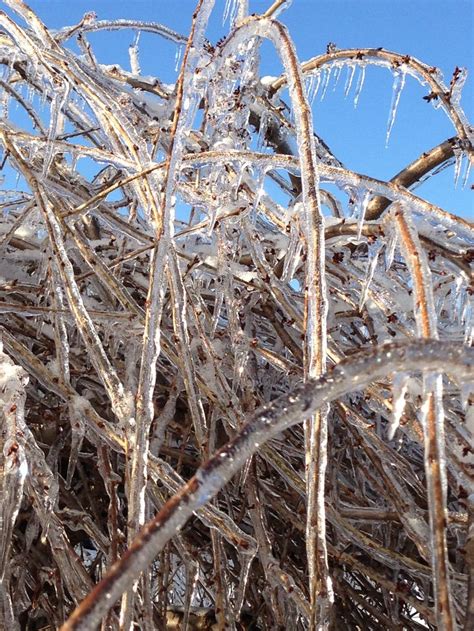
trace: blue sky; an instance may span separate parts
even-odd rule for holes
[[[279,18],[287,25],[295,43],[299,58],[305,60],[325,51],[329,41],[341,48],[364,47],[381,47],[413,56],[442,70],[448,85],[455,66],[464,66],[471,70],[474,57],[473,22],[474,2],[470,0],[293,0],[292,4]],[[323,102],[316,98],[313,105],[315,131],[323,137],[341,161],[349,168],[376,177],[388,179],[421,153],[454,134],[454,128],[445,114],[422,99],[428,91],[409,76],[401,98],[389,145],[385,147],[386,126],[391,102],[393,77],[388,70],[369,67],[357,109],[353,106],[354,84],[348,97],[344,98],[345,69],[335,90],[330,84]],[[195,0],[30,0],[29,4],[50,28],[77,23],[85,12],[95,10],[99,19],[132,18],[160,22],[184,34],[188,33]],[[470,190],[470,181],[463,191],[460,183],[454,188],[453,166],[418,188],[415,193],[453,212],[474,220],[474,192]],[[143,34],[141,63],[143,73],[156,75],[171,83],[176,75],[174,67],[175,45],[155,36]],[[90,38],[100,62],[119,63],[128,68],[128,45],[133,41],[134,33],[127,31],[121,33],[100,33]],[[228,25],[221,25],[226,0],[217,0],[206,37],[213,42],[227,33]],[[278,57],[269,44],[264,44],[262,56],[262,74],[279,75],[281,68]],[[469,76],[464,89],[461,104],[470,121],[474,119],[474,79]],[[250,12],[261,13],[272,4],[271,0],[250,0]]]

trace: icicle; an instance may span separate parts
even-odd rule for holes
[[[41,94],[40,101],[40,107],[42,111],[45,109],[47,101],[47,97],[48,95],[47,90],[44,89]]]
[[[34,87],[30,84],[28,84],[26,99],[29,103],[32,103],[34,97],[35,91]],[[43,94],[45,99],[47,94],[46,90],[43,90]]]
[[[365,215],[372,193],[371,189],[358,189],[356,195],[356,200],[354,209],[354,213],[357,217],[357,240],[360,240],[365,218]]]
[[[464,175],[462,181],[462,186],[463,190],[466,187],[469,177],[471,169],[471,162],[469,158],[467,158],[466,163],[466,165]]]
[[[344,90],[344,95],[346,99],[350,91],[353,82],[354,74],[355,76],[356,65],[354,64],[348,64],[347,66],[347,70],[348,70],[346,82]]]
[[[249,342],[243,331],[241,331],[235,336],[234,343],[234,371],[233,380],[235,389],[240,384],[249,356]]]
[[[243,162],[237,162],[234,167],[235,173],[236,171],[237,177],[234,186],[234,192],[232,196],[233,201],[237,201],[239,195],[239,191],[245,171],[247,167],[247,164]]]
[[[265,190],[264,186],[267,169],[256,165],[253,169],[253,175],[252,179],[255,186],[254,195],[251,208],[250,214],[250,218],[254,224],[256,212],[257,213],[261,197]]]
[[[395,434],[398,427],[405,407],[406,397],[410,375],[407,373],[400,372],[395,374],[393,378],[392,393],[392,412],[388,427],[387,428],[387,434],[388,440],[393,440]]]
[[[458,182],[462,167],[463,160],[464,158],[464,154],[462,149],[457,142],[453,147],[454,157],[455,155],[454,176],[454,186],[457,187]]]
[[[178,72],[179,70],[181,58],[183,50],[183,46],[179,45],[176,49],[175,58],[175,71]]]
[[[187,95],[184,99],[182,108],[184,121],[182,126],[187,129],[191,128],[193,122],[201,100],[201,95],[199,91],[195,85],[194,89],[188,91]]]
[[[393,90],[392,98],[387,126],[386,139],[386,147],[388,147],[391,131],[395,120],[401,93],[405,84],[406,76],[406,69],[396,70],[394,75]]]
[[[360,66],[360,71],[354,97],[354,108],[357,108],[361,92],[364,84],[365,78],[366,69],[365,65]]]
[[[238,10],[239,0],[226,0],[226,4],[224,10],[222,23],[223,27],[229,18],[229,25],[232,29]]]
[[[85,434],[85,424],[83,418],[83,413],[77,408],[77,404],[69,406],[69,412],[71,428],[71,445],[66,480],[66,488],[70,489],[76,466],[79,458],[79,454]]]
[[[462,276],[458,276],[455,280],[455,289],[454,293],[453,302],[454,307],[451,311],[450,316],[451,323],[457,321],[458,324],[464,324],[467,304],[467,290]],[[440,313],[439,309],[437,312]]]
[[[466,346],[471,346],[473,342],[474,338],[474,317],[473,300],[471,296],[467,299],[467,304],[465,310],[465,323],[464,338],[464,342]]]
[[[343,66],[343,64],[341,65],[337,65],[335,68],[334,76],[333,85],[332,91],[335,92],[340,78]]]
[[[51,105],[50,124],[43,165],[43,176],[47,173],[53,157],[54,147],[54,141],[62,126],[62,111],[69,97],[70,91],[70,84],[66,81],[62,93],[55,93]]]
[[[265,138],[268,126],[268,122],[269,116],[266,112],[262,112],[260,119],[260,122],[256,145],[257,151],[261,151],[265,144]]]
[[[281,278],[282,282],[290,282],[294,276],[297,268],[301,260],[300,256],[303,244],[301,238],[298,224],[293,217],[290,223],[290,236],[289,243],[286,249],[283,271]]]
[[[385,270],[389,271],[394,259],[394,256],[397,245],[398,239],[398,233],[394,230],[390,228],[390,234],[389,239],[384,251],[384,258]]]
[[[321,75],[319,72],[315,74],[310,74],[306,82],[306,88],[308,103],[312,104],[317,94],[319,87],[321,79]]]
[[[239,555],[241,571],[240,574],[239,583],[235,598],[234,612],[236,619],[239,619],[244,601],[246,589],[248,585],[248,579],[251,566],[256,554],[257,550],[256,548],[251,548],[250,552],[244,549],[241,550]]]
[[[131,72],[135,75],[140,75],[141,71],[139,59],[139,50],[138,46],[140,35],[140,31],[138,31],[134,40],[133,44],[129,46],[129,56],[130,60]]]
[[[332,66],[328,68],[324,68],[323,71],[323,75],[322,90],[321,99],[319,100],[323,101],[325,97],[329,82],[332,70]]]
[[[370,284],[374,276],[380,252],[384,244],[377,241],[373,244],[368,244],[368,264],[366,277],[363,284],[359,304],[359,311],[363,308],[368,296]]]
[[[215,294],[214,311],[209,334],[210,339],[213,339],[215,336],[221,315],[224,301],[224,295],[222,285],[222,280],[219,279]]]

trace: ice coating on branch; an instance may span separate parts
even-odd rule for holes
[[[278,18],[278,17],[282,12],[291,7],[293,0],[283,0],[275,11],[273,12],[272,17],[274,19]]]
[[[2,474],[0,482],[1,499],[0,510],[0,586],[3,590],[7,586],[10,573],[10,557],[12,550],[14,528],[22,500],[24,483],[28,472],[28,467],[25,455],[24,437],[25,423],[24,419],[25,389],[28,379],[25,371],[0,350],[0,419],[1,423],[0,444],[0,462]],[[8,619],[8,600],[3,597],[0,607],[0,612],[4,620]]]
[[[247,2],[227,3],[233,26],[220,42],[204,40],[204,24],[198,20],[194,43],[156,24],[130,21],[85,22],[48,35],[20,1],[10,1],[22,12],[17,31],[0,12],[0,47],[5,59],[8,109],[0,130],[3,168],[19,171],[18,190],[0,191],[0,316],[7,354],[31,377],[26,400],[26,468],[18,465],[15,441],[5,443],[17,481],[26,483],[27,492],[15,522],[8,563],[12,576],[1,585],[5,614],[57,628],[122,554],[130,563],[123,576],[96,591],[93,601],[109,603],[124,592],[123,625],[155,628],[154,613],[167,618],[171,608],[182,607],[181,627],[195,626],[194,607],[219,608],[218,625],[245,625],[248,606],[258,627],[307,628],[315,608],[323,627],[332,607],[331,591],[344,600],[344,625],[351,627],[378,618],[408,627],[414,622],[443,628],[435,611],[443,581],[433,586],[430,553],[445,526],[428,529],[428,516],[443,515],[425,488],[438,485],[434,469],[426,475],[421,455],[428,441],[413,416],[432,391],[438,412],[426,414],[426,428],[439,426],[440,386],[422,382],[421,374],[444,370],[449,504],[446,519],[454,618],[463,625],[466,571],[456,545],[462,542],[467,518],[460,485],[466,486],[472,423],[472,352],[457,345],[472,342],[473,320],[469,281],[474,240],[471,226],[395,183],[378,180],[343,166],[313,127],[306,103],[325,86],[358,102],[366,72],[372,64],[391,71],[402,68],[443,95],[450,92],[434,68],[383,49],[342,51],[332,48],[308,65],[299,64],[285,27],[274,20],[245,15]],[[162,35],[172,40],[183,57],[174,86],[142,74],[139,63]],[[101,65],[93,50],[102,29],[125,29],[123,63],[131,37],[130,73],[117,64]],[[288,93],[273,89],[279,78],[261,77],[260,46],[267,37],[284,62]],[[146,554],[132,546],[137,527],[165,507],[158,520],[161,534]],[[453,83],[454,104],[441,103],[455,125],[465,163],[471,147]],[[66,79],[73,87],[50,139],[48,109]],[[409,414],[395,441],[387,441],[385,428],[394,433],[404,408],[404,375],[409,375]],[[400,233],[393,229],[393,209],[399,202],[414,221]],[[237,436],[244,442],[225,448],[196,483],[192,475],[228,440]],[[142,559],[153,567],[136,586],[129,568]],[[428,343],[424,354],[416,336],[441,337],[442,345]],[[17,506],[20,486],[9,485],[13,499],[4,506]],[[374,208],[382,196],[390,204],[377,217]],[[408,347],[382,347],[385,341],[406,342]],[[52,157],[45,175],[41,169],[52,145]],[[354,200],[346,213],[341,210],[347,194]],[[301,384],[323,371],[321,382]],[[81,40],[79,58],[73,51],[74,38]],[[96,625],[114,623],[115,611]],[[244,427],[258,413],[257,427]],[[445,466],[436,453],[429,462]],[[15,112],[32,120],[24,126]]]
[[[3,413],[7,412],[9,407],[13,402],[14,398],[22,393],[28,381],[27,375],[21,367],[15,364],[8,356],[3,353],[3,348],[0,347],[0,406]]]
[[[458,106],[460,102],[463,88],[467,78],[468,73],[466,68],[456,68],[451,83],[450,96],[450,100],[453,105]]]
[[[443,361],[441,344],[434,342],[425,343],[399,348],[387,345],[382,352],[361,355],[351,362],[347,362],[332,372],[332,376],[299,388],[290,396],[279,399],[270,407],[264,407],[246,424],[235,438],[223,447],[199,469],[186,486],[181,489],[179,511],[174,500],[168,503],[165,510],[151,522],[146,536],[137,541],[134,556],[128,554],[114,566],[107,579],[107,589],[100,592],[82,616],[82,624],[94,624],[112,606],[128,583],[136,577],[184,524],[191,515],[213,497],[236,472],[249,457],[278,432],[297,423],[304,415],[335,396],[349,393],[356,388],[403,366],[411,370],[416,368],[420,361],[426,361],[427,369],[432,369]],[[458,346],[457,352],[445,353],[446,366],[457,371],[467,369],[473,379],[472,349],[464,349],[460,358]]]

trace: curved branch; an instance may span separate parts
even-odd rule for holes
[[[408,188],[420,180],[428,173],[454,156],[454,145],[457,137],[453,137],[448,139],[424,153],[394,176],[389,182]],[[385,197],[377,196],[370,201],[365,216],[367,220],[378,219],[386,208],[390,205],[391,201]]]
[[[451,119],[459,137],[462,141],[472,161],[474,154],[472,140],[473,130],[469,125],[463,111],[459,105],[454,105],[451,98],[452,93],[442,81],[438,69],[434,67],[429,67],[413,57],[381,49],[365,48],[358,49],[344,49],[332,51],[313,58],[302,64],[302,72],[304,73],[312,71],[340,60],[346,60],[351,63],[362,65],[369,63],[377,63],[372,60],[381,60],[386,62],[389,67],[398,68],[403,65],[410,69],[416,78],[420,78],[430,87],[433,98],[439,98],[446,112]],[[286,75],[282,75],[270,85],[270,91],[274,93],[287,83]]]
[[[415,211],[433,215],[438,219],[450,224],[454,223],[473,234],[473,224],[468,221],[418,197],[397,183],[388,182],[357,173],[348,169],[331,166],[319,163],[318,168],[322,179],[355,187],[365,186],[379,195],[389,198],[393,201],[406,201]],[[299,160],[293,156],[281,155],[272,155],[249,151],[208,151],[197,154],[188,154],[183,157],[183,163],[187,164],[207,162],[211,163],[220,161],[229,162],[233,160],[249,161],[274,168],[299,169]]]
[[[95,20],[87,21],[83,18],[77,25],[62,27],[55,35],[55,40],[59,43],[65,42],[68,39],[79,32],[93,32],[101,30],[107,30],[112,31],[116,30],[129,29],[153,33],[157,34],[171,41],[181,44],[186,44],[188,38],[159,23],[123,19],[115,20]]]
[[[374,350],[363,352],[341,362],[328,372],[317,379],[308,382],[260,409],[242,429],[236,437],[222,448],[202,466],[190,480],[166,503],[162,509],[140,532],[130,547],[104,578],[78,607],[65,624],[61,627],[61,631],[83,631],[94,628],[136,577],[145,569],[163,547],[184,525],[194,512],[208,503],[240,469],[247,459],[269,440],[284,430],[301,422],[330,401],[365,387],[375,380],[383,378],[396,371],[415,371],[423,367],[423,371],[442,371],[455,375],[464,383],[474,381],[474,348],[452,343],[447,344],[437,341],[417,341],[408,344],[398,345],[390,344]]]

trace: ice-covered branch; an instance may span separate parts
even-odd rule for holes
[[[96,625],[134,579],[153,559],[164,545],[178,532],[193,513],[208,502],[235,474],[251,454],[257,452],[264,443],[285,429],[301,422],[308,416],[330,401],[365,387],[376,379],[383,378],[396,371],[418,371],[421,365],[424,371],[442,371],[455,376],[466,385],[474,380],[474,349],[454,344],[448,345],[434,341],[424,341],[401,345],[389,345],[372,352],[366,352],[339,364],[326,374],[295,389],[291,395],[284,396],[261,410],[247,423],[234,440],[224,446],[196,472],[190,480],[141,531],[129,549],[72,615],[60,631],[84,630]]]

